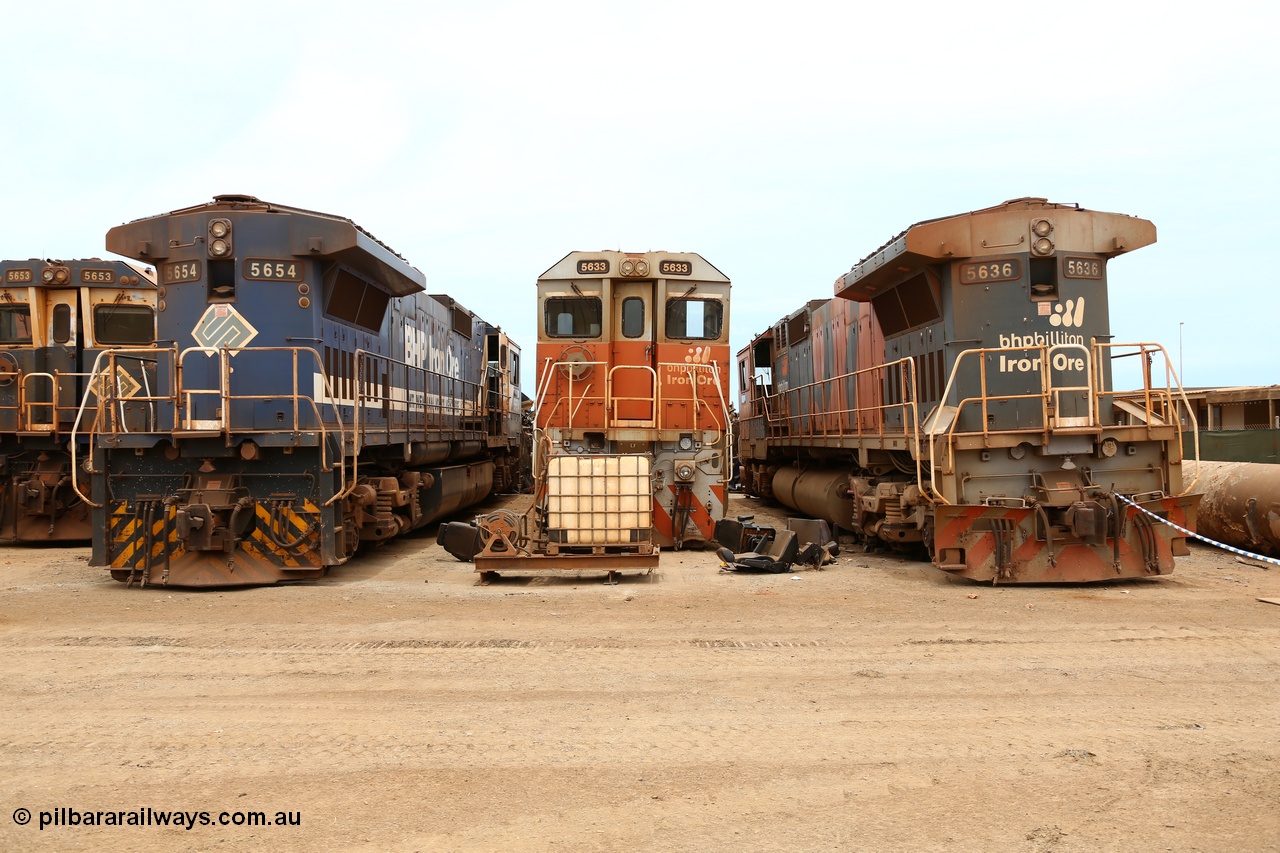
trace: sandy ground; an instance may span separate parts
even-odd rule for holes
[[[130,590],[87,566],[88,548],[4,550],[0,564],[0,850],[411,850],[595,851],[1028,850],[1280,850],[1280,607],[1256,599],[1280,596],[1280,571],[1244,566],[1225,553],[1198,547],[1170,578],[1084,587],[995,588],[955,581],[926,566],[878,555],[846,554],[829,569],[786,575],[719,575],[713,554],[665,554],[660,573],[607,586],[597,578],[504,578],[488,586],[435,545],[432,531],[391,544],[311,585],[231,591]],[[207,812],[210,824],[191,827],[85,825],[84,813],[125,821],[145,810]],[[219,826],[223,813],[254,812],[298,817],[295,826]],[[74,808],[81,825],[38,828],[40,813]],[[24,807],[33,817],[24,827],[12,815]],[[732,511],[760,511],[741,500]]]

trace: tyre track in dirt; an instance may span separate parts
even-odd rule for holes
[[[58,560],[56,583],[38,561],[10,571],[0,589],[0,801],[9,806],[285,808],[303,811],[304,826],[290,829],[37,833],[0,820],[0,849],[119,850],[227,849],[682,850],[957,849],[961,850],[1274,849],[1280,836],[1280,749],[1274,738],[1280,664],[1280,609],[1253,602],[1254,595],[1280,595],[1280,578],[1241,570],[1199,551],[1171,579],[1098,587],[1000,589],[951,582],[931,570],[858,554],[825,571],[783,576],[718,576],[712,555],[665,555],[661,577],[606,587],[594,579],[505,579],[488,586],[425,541],[382,548],[358,567],[317,584],[229,594],[122,589],[71,557]]]

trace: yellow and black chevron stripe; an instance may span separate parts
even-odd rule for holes
[[[235,559],[241,563],[247,559],[286,569],[322,568],[320,510],[311,500],[304,500],[301,511],[291,505],[278,508],[274,521],[270,508],[260,502],[256,504],[257,525],[249,537],[239,543]],[[108,517],[108,539],[112,555],[109,566],[114,569],[144,569],[148,535],[142,518],[142,504],[136,503],[131,508],[127,501],[114,501]],[[167,550],[171,562],[187,553],[184,542],[178,537],[175,521],[177,508],[157,502],[150,525],[151,559],[153,570],[162,564]],[[280,548],[266,534],[270,529],[277,540],[285,542],[300,540],[293,548]]]

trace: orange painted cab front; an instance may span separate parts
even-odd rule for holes
[[[732,465],[728,439],[730,281],[697,253],[572,252],[538,278],[538,318],[536,415],[540,454],[645,453],[653,459],[658,537],[669,545],[710,539],[713,522],[724,515],[724,489]]]

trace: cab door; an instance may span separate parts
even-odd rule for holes
[[[72,428],[82,391],[80,369],[83,340],[81,324],[80,288],[45,289],[46,306],[42,319],[45,325],[44,363],[39,369],[52,375],[52,379],[41,378],[33,380],[26,390],[31,404],[27,408],[34,429],[49,429],[56,420],[58,429],[67,430]]]
[[[612,326],[609,382],[610,398],[609,427],[653,428],[656,424],[657,352],[656,344],[655,287],[653,281],[614,282],[612,297]]]

